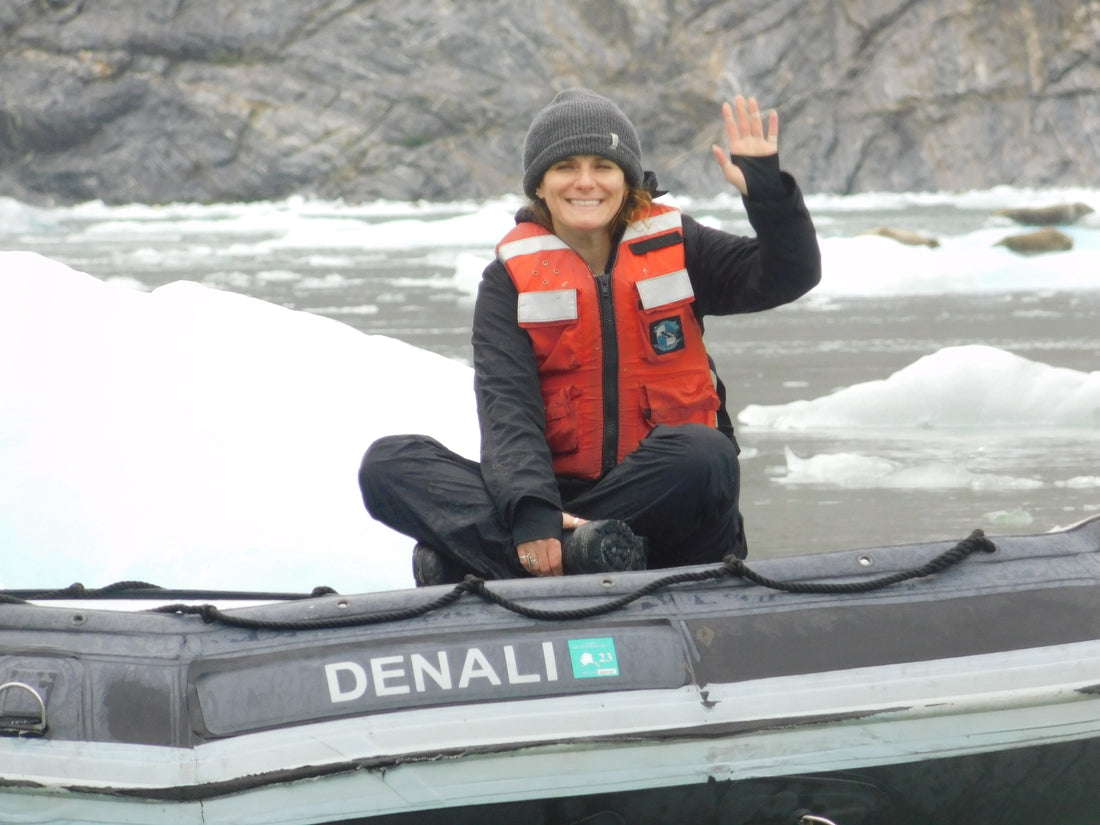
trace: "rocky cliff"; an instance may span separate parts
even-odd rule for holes
[[[809,191],[952,190],[998,186],[1100,185],[1100,0],[362,0],[6,0],[0,8],[0,194],[29,200],[143,202],[274,199],[295,193],[348,200],[480,198],[518,190],[520,144],[531,117],[559,88],[584,84],[617,99],[639,128],[648,163],[667,188],[705,196],[725,187],[707,147],[721,136],[719,102],[740,91],[780,110],[782,160]]]

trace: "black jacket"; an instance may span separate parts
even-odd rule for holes
[[[503,523],[511,524],[514,543],[561,536],[562,499],[544,434],[544,412],[536,361],[528,335],[517,323],[517,290],[502,262],[496,260],[485,269],[475,305],[472,339],[477,403],[481,430],[481,473]],[[762,199],[742,199],[757,238],[738,236],[703,226],[685,214],[683,220],[686,265],[695,295],[694,310],[698,317],[754,312],[782,305],[802,296],[820,281],[821,267],[816,232],[797,185],[787,173],[779,173],[777,160],[772,170],[759,165],[745,170],[750,190]],[[723,390],[720,421],[729,422]]]

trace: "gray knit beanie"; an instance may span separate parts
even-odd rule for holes
[[[640,141],[632,123],[614,102],[587,89],[573,88],[561,92],[534,119],[526,136],[523,152],[523,188],[526,195],[533,199],[547,169],[557,162],[576,155],[595,155],[610,159],[621,167],[630,186],[639,186],[643,179]]]

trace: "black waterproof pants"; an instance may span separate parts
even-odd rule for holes
[[[591,520],[614,518],[627,522],[635,533],[649,539],[648,568],[659,568],[721,561],[728,553],[744,559],[747,548],[738,504],[740,476],[736,445],[716,429],[700,425],[656,427],[633,454],[594,483],[559,476],[564,511]],[[518,562],[509,526],[501,523],[480,472],[480,465],[449,450],[433,438],[421,434],[383,437],[369,447],[360,466],[359,483],[367,510],[377,520],[450,556],[467,570],[485,578],[511,578],[529,575]]]

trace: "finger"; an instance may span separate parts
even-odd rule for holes
[[[751,130],[750,119],[747,101],[742,95],[737,95],[734,101],[736,116],[736,122],[740,135],[749,135]]]
[[[747,194],[747,187],[743,173],[732,161],[729,153],[716,144],[712,144],[712,150],[721,169],[726,180],[735,187],[743,194]]]
[[[518,548],[517,551],[521,565],[529,574],[537,576],[542,574],[542,564],[540,558],[546,555],[546,550],[549,540],[540,540],[525,543]]]
[[[525,547],[526,558],[525,560],[525,568],[533,575],[538,576],[545,575],[549,566],[545,562],[547,551],[548,539],[533,541]]]
[[[758,102],[755,98],[749,98],[747,102],[747,108],[749,120],[749,134],[755,138],[763,138],[763,124]]]
[[[768,114],[768,123],[767,136],[768,140],[774,143],[778,143],[779,131],[779,119],[777,111],[773,109]]]
[[[733,108],[729,102],[723,102],[722,109],[723,121],[727,136],[727,139],[730,145],[734,144],[740,137],[735,119]]]
[[[549,575],[558,576],[563,575],[563,558],[561,542],[552,542],[548,554],[548,560],[550,564]]]

